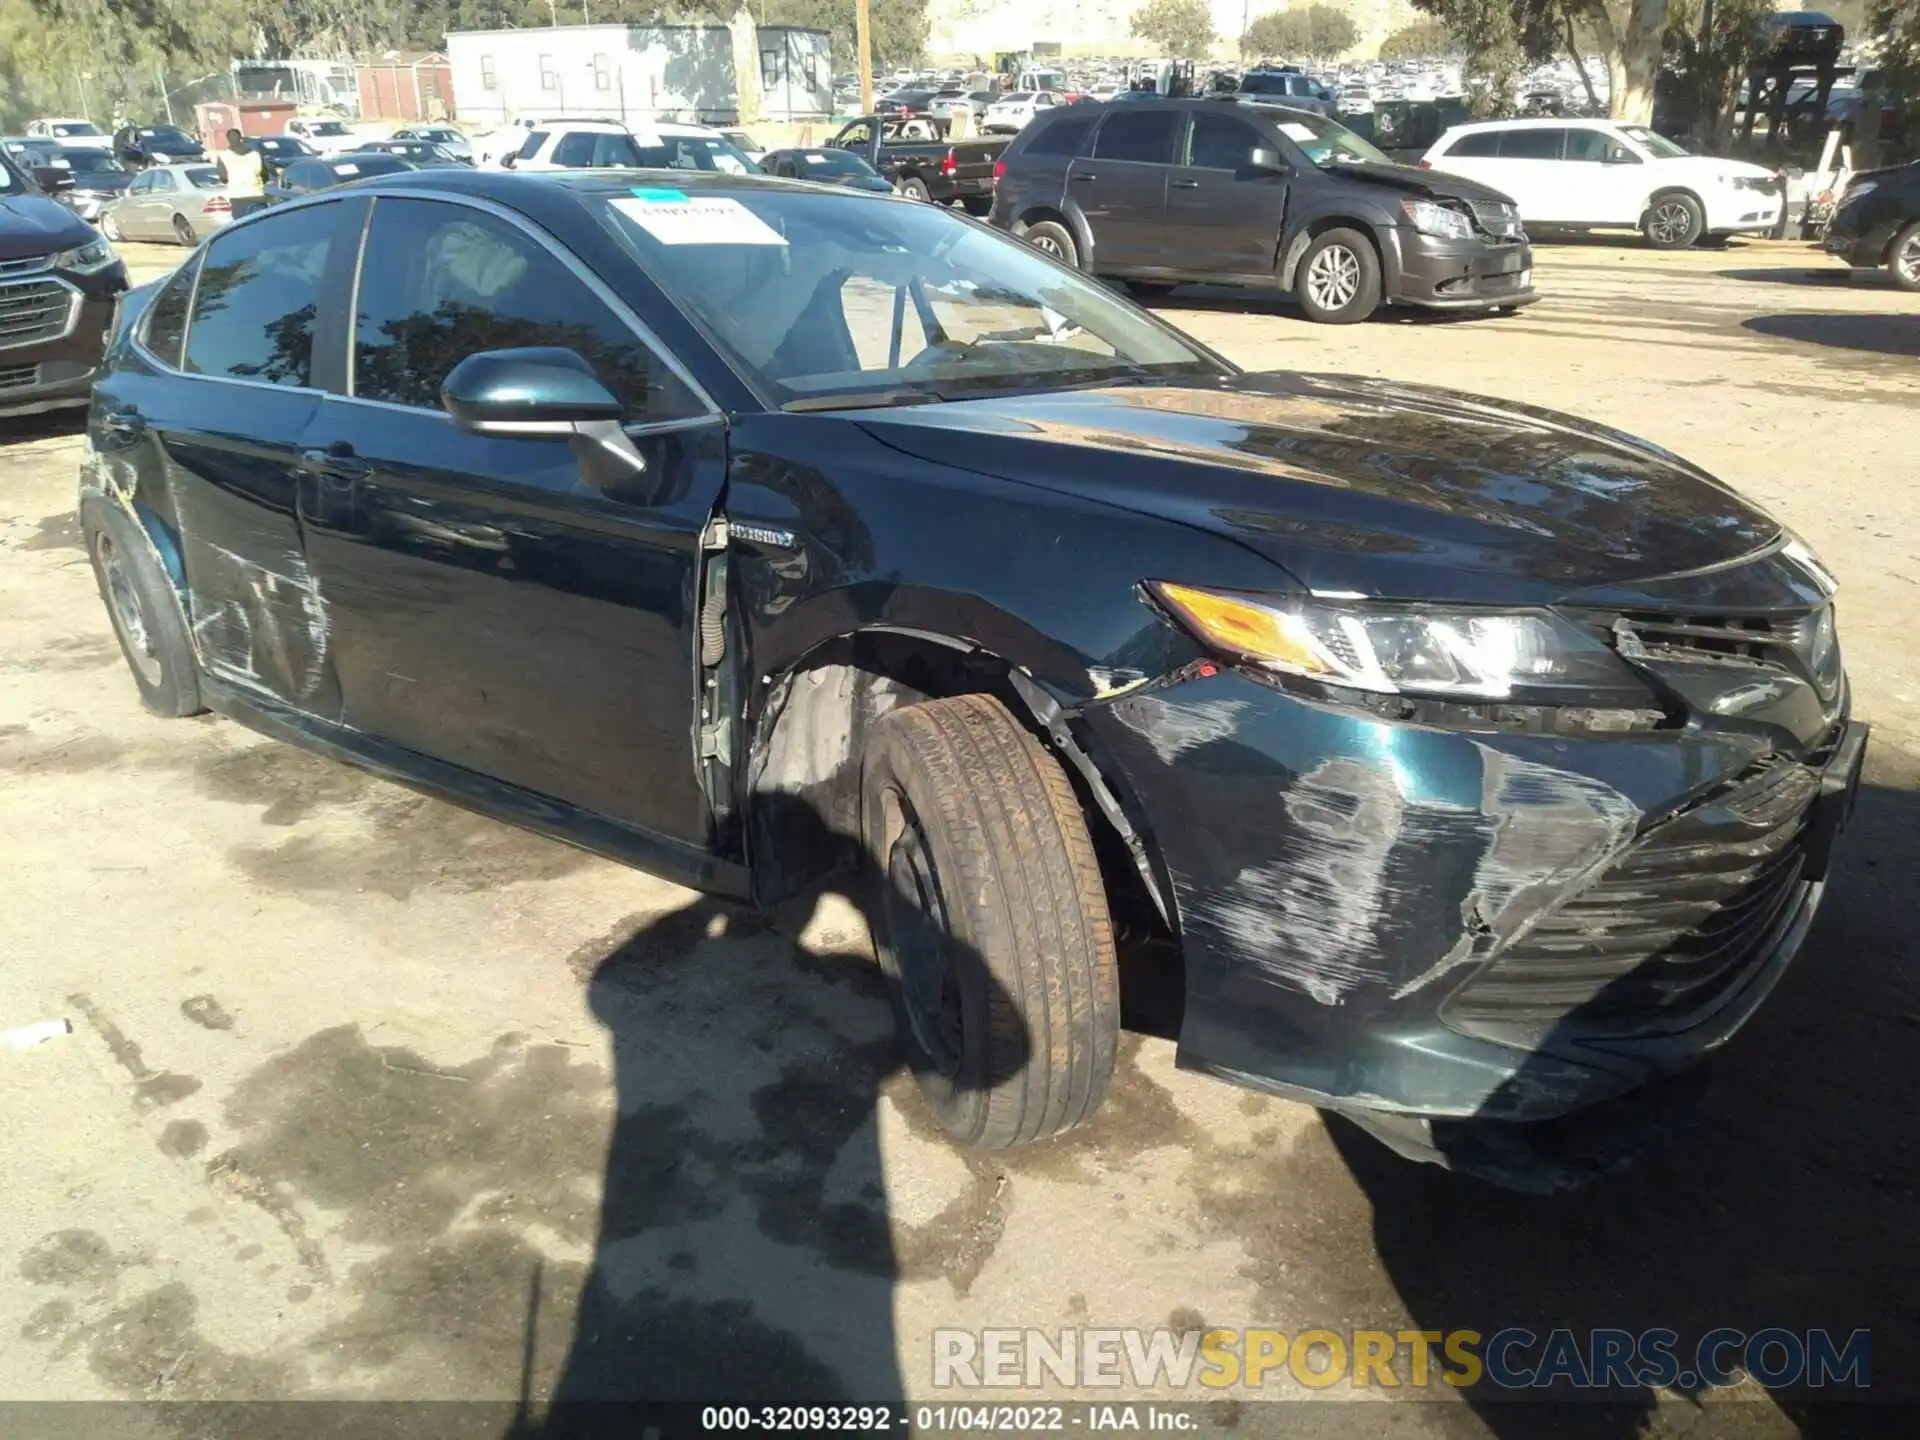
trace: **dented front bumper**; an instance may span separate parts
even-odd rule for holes
[[[1826,854],[1857,783],[1866,730],[1832,714],[1798,744],[1759,724],[1582,736],[1443,729],[1392,721],[1297,695],[1229,669],[1119,697],[1082,715],[1147,820],[1176,910],[1187,972],[1180,1064],[1354,1115],[1404,1152],[1456,1164],[1432,1131],[1467,1121],[1508,1127],[1568,1116],[1686,1070],[1724,1042],[1759,1005],[1799,945],[1820,899]]]

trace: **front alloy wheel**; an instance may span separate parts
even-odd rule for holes
[[[1310,297],[1319,307],[1331,311],[1341,310],[1351,303],[1359,289],[1361,272],[1359,259],[1348,246],[1337,244],[1322,249],[1315,257],[1308,270],[1306,283]]]
[[[1920,221],[1908,227],[1895,239],[1891,251],[1889,270],[1895,285],[1904,290],[1920,292]]]

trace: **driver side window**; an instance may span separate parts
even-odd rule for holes
[[[353,331],[352,393],[357,397],[437,411],[442,381],[461,360],[480,351],[531,346],[558,346],[578,352],[622,403],[628,422],[661,422],[703,414],[704,408],[659,356],[558,258],[514,225],[483,212],[444,202],[383,197],[376,201],[366,241],[367,252],[391,257],[390,263],[365,267],[356,301]]]

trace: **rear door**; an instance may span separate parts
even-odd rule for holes
[[[1223,108],[1191,111],[1183,162],[1169,173],[1166,205],[1167,265],[1185,272],[1218,277],[1272,274],[1285,211],[1289,183],[1285,176],[1251,168],[1251,156],[1256,149],[1280,147],[1253,125]]]
[[[1513,192],[1503,179],[1505,173],[1500,158],[1501,130],[1484,130],[1452,135],[1446,149],[1426,162],[1434,169],[1480,181],[1513,196]],[[1397,102],[1376,107],[1375,143],[1386,149],[1418,143],[1412,138],[1411,110]]]
[[[448,200],[384,197],[375,200],[353,316],[350,376],[304,445],[310,467],[301,505],[309,558],[325,590],[347,724],[393,744],[690,846],[707,846],[710,822],[695,750],[695,605],[701,536],[725,480],[725,429],[717,413],[608,292],[541,236],[501,214]],[[629,406],[627,428],[648,469],[619,493],[588,486],[567,438],[478,436],[455,428],[439,404],[441,382],[460,360],[481,350],[556,345],[577,351]]]
[[[338,694],[329,666],[330,636],[326,609],[303,552],[297,517],[302,448],[321,406],[324,360],[330,346],[337,355],[355,242],[366,202],[352,199],[281,210],[212,238],[203,252],[177,369],[99,401],[115,407],[108,428],[151,437],[181,535],[188,619],[207,672],[237,689],[330,719],[338,717]]]
[[[157,172],[149,170],[137,175],[122,198],[113,208],[113,223],[126,240],[148,239],[146,213]]]
[[[1104,273],[1122,273],[1168,266],[1165,226],[1167,184],[1182,126],[1182,111],[1140,102],[1115,108],[1104,117],[1096,133],[1092,156],[1074,159],[1069,169],[1068,198],[1082,213],[1093,239],[1092,268]]]

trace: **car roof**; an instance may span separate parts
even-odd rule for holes
[[[1572,124],[1599,128],[1616,129],[1625,128],[1627,123],[1604,118],[1588,117],[1535,117],[1463,123],[1449,128],[1446,134],[1451,135],[1474,132],[1552,128],[1565,128]]]

